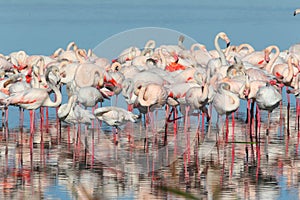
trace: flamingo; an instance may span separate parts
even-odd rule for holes
[[[297,67],[294,67],[294,65],[297,65],[293,62],[292,64],[293,56],[294,55],[290,55],[288,58],[288,62],[286,63],[278,64],[274,66],[272,70],[272,74],[278,78],[276,79],[282,80],[283,83],[287,85],[290,85],[295,75],[296,76],[299,72],[299,71]]]
[[[230,45],[230,40],[226,34],[227,33],[221,32],[215,36],[214,42],[215,48],[219,55],[219,58],[214,58],[208,61],[207,68],[210,73],[209,74],[210,78],[216,72],[222,74],[223,77],[225,77],[228,66],[229,66],[227,60],[226,60],[224,52],[222,51],[218,42],[220,38],[226,42],[227,49]]]
[[[209,60],[213,58],[209,53],[207,50],[205,45],[197,43],[196,43],[192,45],[191,44],[190,50],[191,54],[195,59],[197,63],[203,66],[207,66],[207,64],[209,61]]]
[[[19,70],[26,68],[26,60],[28,56],[26,52],[24,51],[16,51],[18,52],[13,52],[9,54],[9,59],[12,61],[16,61],[16,63],[13,63],[14,65],[18,67],[18,69],[21,69]]]
[[[148,40],[145,45],[141,53],[141,55],[146,56],[151,56],[153,53],[154,49],[156,45],[156,42],[153,40]]]
[[[108,107],[104,107],[98,108],[94,110],[94,114],[97,119],[106,123],[110,126],[115,127],[116,129],[115,139],[114,140],[115,144],[117,144],[116,136],[118,132],[118,128],[128,122],[132,122],[135,123],[139,117],[139,116],[134,114],[131,112],[119,107],[109,106]]]
[[[234,93],[230,91],[230,86],[228,83],[224,82],[219,84],[218,89],[213,99],[213,101],[212,103],[219,116],[226,115],[226,142],[228,139],[228,131],[227,133],[228,127],[228,117],[231,113],[232,115],[232,136],[234,139],[234,112],[238,109],[240,104],[240,100],[238,96]]]
[[[167,98],[167,92],[165,87],[159,84],[155,83],[142,83],[138,84],[134,92],[137,97],[137,102],[139,105],[138,107],[141,111],[140,106],[148,108],[149,109],[145,112],[152,111],[156,108],[159,108],[165,105]]]
[[[92,63],[87,63],[82,63],[78,65],[74,76],[74,80],[77,86],[80,87],[92,86],[94,87],[96,86],[103,87],[105,82],[109,82],[113,84],[114,86],[117,84],[115,80],[102,68]]]
[[[270,115],[273,110],[277,107],[282,99],[282,97],[280,93],[275,87],[271,85],[267,82],[265,85],[265,86],[260,87],[255,97],[258,108],[262,110],[267,110],[268,112],[268,116],[267,133],[267,135],[270,127]]]
[[[188,107],[187,112],[188,114],[189,110],[193,111],[194,110],[198,110],[198,109],[202,111],[202,113],[205,113],[207,117],[207,121],[209,121],[210,117],[207,110],[206,106],[208,102],[208,83],[205,83],[203,87],[193,87],[188,90],[185,97],[186,103],[189,108]]]
[[[124,63],[127,61],[130,61],[136,57],[141,55],[142,52],[141,51],[138,47],[132,46],[124,50],[120,53],[117,59],[113,60],[113,62],[117,61],[123,64]]]

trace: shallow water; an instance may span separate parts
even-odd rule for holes
[[[183,199],[187,193],[201,199],[299,199],[299,130],[295,122],[295,102],[293,96],[289,115],[291,124],[287,125],[288,114],[285,94],[282,106],[273,111],[271,128],[268,137],[265,136],[267,113],[262,112],[262,121],[260,136],[255,137],[255,130],[251,141],[249,127],[244,121],[246,117],[245,109],[240,109],[236,117],[234,140],[230,125],[228,139],[221,129],[216,139],[217,130],[215,125],[216,117],[202,128],[202,120],[199,129],[197,116],[192,118],[191,129],[184,133],[184,119],[178,121],[178,132],[174,136],[173,123],[169,123],[168,144],[165,146],[164,113],[161,109],[158,115],[153,114],[154,127],[145,127],[142,122],[135,124],[128,124],[118,133],[120,140],[118,147],[112,144],[114,130],[96,121],[94,127],[90,126],[87,131],[82,124],[79,143],[76,143],[77,127],[69,127],[65,124],[59,124],[55,117],[55,109],[50,109],[50,120],[47,127],[46,121],[41,125],[37,117],[33,152],[29,147],[29,114],[26,110],[24,128],[19,128],[19,109],[10,107],[8,129],[1,131],[0,160],[0,199],[94,199]],[[6,54],[22,49],[31,54],[50,54],[59,47],[64,47],[71,41],[76,41],[81,48],[93,48],[114,34],[134,28],[147,27],[157,27],[173,29],[183,33],[213,50],[213,39],[218,32],[223,31],[227,33],[233,44],[248,42],[258,50],[275,43],[282,49],[286,49],[291,45],[299,41],[299,16],[292,16],[294,10],[299,4],[290,0],[284,3],[271,1],[224,1],[218,0],[211,2],[187,1],[183,2],[165,1],[95,1],[87,3],[80,1],[53,1],[49,2],[12,0],[0,3],[1,29],[0,35],[1,53]],[[116,52],[123,50],[119,45],[107,50],[107,56],[113,58]],[[103,105],[114,104],[114,100]]]

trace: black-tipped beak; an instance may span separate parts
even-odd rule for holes
[[[295,10],[293,14],[295,17],[297,13],[296,12]]]
[[[229,41],[226,45],[227,49],[230,45],[230,42]]]

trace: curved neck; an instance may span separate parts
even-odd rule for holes
[[[242,49],[246,48],[248,52],[246,53],[249,53],[254,52],[254,48],[249,44],[245,43],[241,44],[240,44],[237,49],[237,53],[239,53]]]
[[[149,101],[148,103],[146,99],[145,101],[145,97],[146,87],[143,87],[143,86],[139,89],[137,90],[139,90],[137,95],[138,97],[138,102],[143,106],[147,106],[147,107],[151,105],[151,104]]]
[[[208,92],[209,92],[208,88],[208,84],[206,83],[205,82],[203,89],[201,97],[199,100],[201,101],[199,102],[203,102],[207,100],[208,96]]]
[[[292,80],[294,73],[294,71],[292,61],[293,57],[291,56],[289,56],[288,61],[288,75],[284,78],[284,82],[290,83]]]
[[[226,61],[224,52],[222,51],[219,45],[218,41],[220,37],[220,34],[219,34],[215,37],[214,44],[216,49],[221,59],[221,62],[222,66],[226,66],[227,65],[227,61]]]
[[[275,52],[275,55],[270,59],[269,63],[266,64],[265,69],[267,72],[271,73],[272,67],[278,57],[280,53],[280,51],[278,47],[274,45],[270,46],[267,49],[267,50],[269,53],[270,54],[274,48]]]
[[[166,59],[162,52],[162,48],[159,49],[159,54],[161,61],[161,63],[162,67],[166,67]]]
[[[52,107],[57,107],[61,104],[62,100],[62,95],[59,89],[51,83],[48,83],[49,87],[50,88],[54,91],[55,95],[55,101],[52,101],[50,98],[50,96],[44,101],[43,106]]]
[[[45,62],[43,57],[41,56],[37,61],[36,65],[39,67],[39,75],[43,75],[44,73]]]
[[[48,95],[48,98],[44,101],[42,106],[53,107],[57,107],[61,104],[62,100],[62,95],[60,91],[57,87],[58,86],[52,85],[54,84],[50,81],[49,76],[49,74],[52,72],[53,73],[52,71],[53,67],[49,67],[46,72],[46,80],[48,85],[50,89],[52,89],[55,94],[55,101],[53,101],[50,99],[50,95]],[[58,71],[58,68],[57,69]]]
[[[71,108],[73,108],[76,98],[76,96],[74,95],[70,97],[66,106],[60,106],[59,110],[58,111],[58,116],[60,119],[65,118],[67,117],[71,110]]]
[[[86,53],[81,49],[76,49],[75,52],[76,57],[79,62],[79,63],[83,63],[86,62],[86,58],[85,60],[86,56]]]
[[[206,46],[202,44],[199,43],[195,43],[191,45],[193,46],[190,47],[190,49],[191,52],[195,52],[196,50],[197,47],[198,49],[203,51],[207,51],[206,48]]]
[[[52,58],[56,58],[57,57],[63,52],[64,52],[64,49],[60,48],[58,48],[51,56]]]
[[[229,103],[224,102],[225,105],[226,103],[226,107],[228,108],[230,108],[234,109],[238,107],[239,105],[239,97],[235,94],[229,90],[225,89],[224,86],[219,87],[221,88],[221,93],[227,96],[233,100],[231,104],[231,102]]]
[[[67,51],[71,50],[72,47],[74,51],[78,49],[78,48],[75,42],[70,42],[67,47],[66,49]]]
[[[146,43],[144,48],[147,49],[145,48],[150,49],[154,49],[156,45],[155,41],[153,40],[148,40],[150,41],[146,41],[148,42]]]

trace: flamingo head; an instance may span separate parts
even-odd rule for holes
[[[226,33],[222,32],[219,33],[220,38],[224,40],[226,43],[226,47],[229,47],[230,45],[230,40],[227,35]]]

